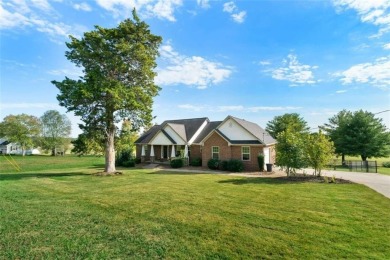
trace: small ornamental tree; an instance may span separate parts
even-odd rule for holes
[[[12,115],[6,116],[0,124],[0,137],[4,137],[10,142],[18,143],[22,149],[22,155],[24,156],[27,148],[32,146],[34,142],[38,137],[41,130],[41,126],[40,121],[37,117],[25,114],[21,114],[17,115]]]
[[[307,165],[306,163],[303,142],[302,134],[294,132],[288,128],[286,130],[278,134],[277,138],[278,142],[276,145],[276,164],[281,167],[285,168],[288,177],[291,173],[295,173],[295,170],[305,167]]]
[[[137,130],[141,127],[150,123],[153,118],[152,113],[153,98],[157,95],[160,88],[154,84],[156,61],[159,45],[161,44],[162,38],[151,33],[148,25],[139,18],[133,9],[133,19],[127,19],[120,23],[116,28],[108,29],[97,26],[95,30],[85,33],[81,39],[70,36],[72,42],[66,43],[68,50],[64,56],[79,67],[83,68],[84,76],[77,80],[66,78],[62,81],[51,81],[59,89],[60,93],[57,97],[61,106],[65,107],[79,116],[84,123],[83,128],[89,133],[98,132],[97,136],[103,136],[105,149],[105,173],[115,173],[115,148],[116,124],[124,118],[129,119],[132,125],[132,129]]]
[[[314,175],[321,176],[321,171],[329,162],[333,156],[335,150],[332,141],[320,131],[319,133],[309,134],[304,137],[305,143],[304,147],[305,155],[306,160],[308,165],[314,168]]]

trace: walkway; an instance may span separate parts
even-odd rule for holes
[[[376,173],[349,172],[336,171],[328,170],[323,170],[321,175],[325,176],[332,177],[334,174],[336,178],[342,178],[346,180],[349,180],[353,182],[365,185],[378,192],[389,198],[390,198],[390,175],[384,175]]]

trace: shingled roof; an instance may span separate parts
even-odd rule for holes
[[[150,142],[157,132],[161,130],[167,125],[173,128],[175,132],[187,142],[192,138],[205,121],[209,121],[210,120],[206,117],[202,118],[185,119],[173,120],[169,120],[165,121],[160,125],[155,125],[134,142],[137,144],[146,144]]]
[[[210,134],[210,132],[217,128],[222,122],[223,121],[212,121],[214,122],[209,122],[199,135],[194,142],[195,143],[200,143],[206,136]]]
[[[247,121],[243,119],[235,118],[237,117],[230,116],[230,118],[234,119],[234,120],[249,132],[262,142],[267,145],[276,143],[276,141],[271,135],[258,125],[254,123]]]

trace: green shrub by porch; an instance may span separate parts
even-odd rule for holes
[[[191,166],[195,166],[199,167],[197,166],[202,166],[202,162],[201,158],[195,158],[193,159],[192,159],[190,164]]]
[[[183,167],[183,160],[181,159],[173,159],[172,161],[171,159],[170,166],[173,168],[179,168]]]
[[[209,169],[216,170],[218,169],[220,165],[220,161],[216,159],[211,159],[209,160],[207,166],[208,164]]]
[[[257,157],[259,168],[259,169],[261,172],[264,171],[264,156],[263,154],[259,154]]]
[[[240,160],[234,159],[232,159],[227,162],[227,167],[228,171],[233,172],[242,172],[244,168],[244,165],[242,161]]]

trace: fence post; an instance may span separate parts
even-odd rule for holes
[[[377,173],[377,161],[375,161],[375,173]]]

